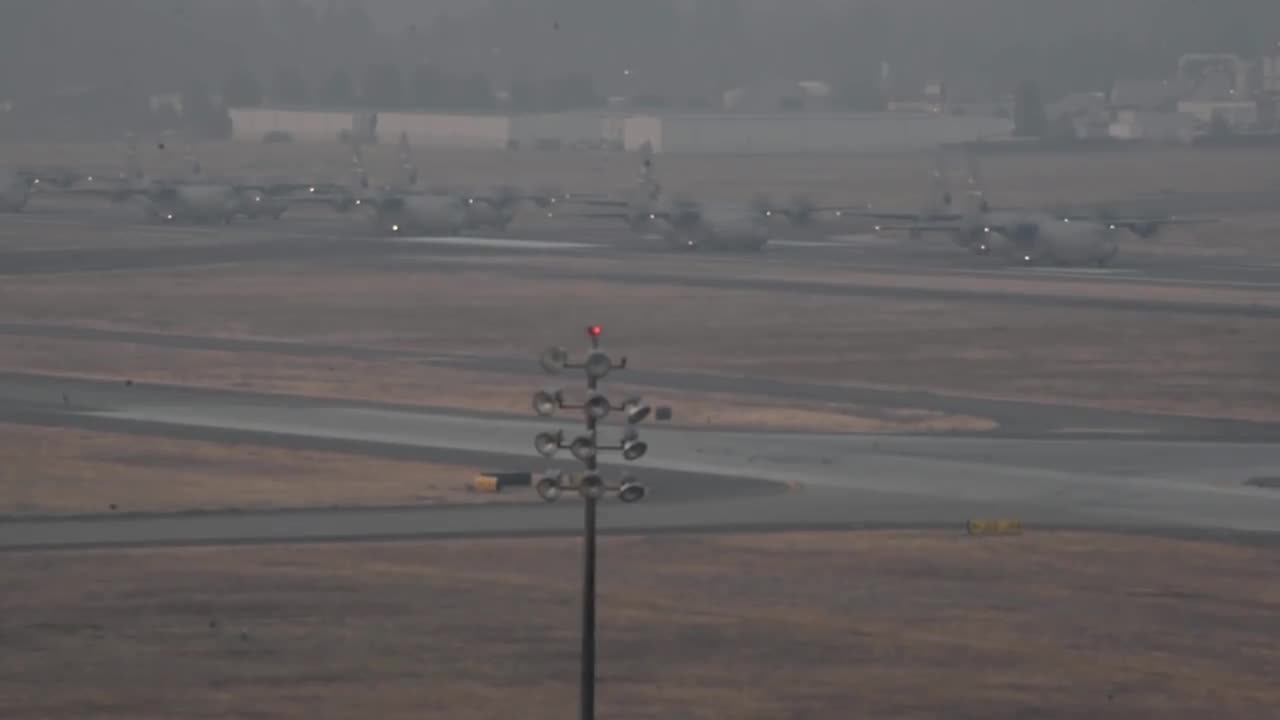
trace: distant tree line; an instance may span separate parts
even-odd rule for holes
[[[222,84],[221,97],[227,107],[255,107],[267,104],[306,107],[347,107],[474,111],[507,108],[519,111],[557,111],[598,107],[605,101],[596,90],[591,75],[584,73],[566,73],[541,82],[526,76],[518,76],[505,91],[500,91],[488,76],[480,72],[451,73],[429,64],[421,64],[407,71],[393,63],[383,62],[365,66],[356,79],[346,68],[338,68],[312,86],[297,68],[280,68],[267,78],[241,66],[229,71]]]

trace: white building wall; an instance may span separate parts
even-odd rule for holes
[[[377,140],[382,143],[396,143],[403,132],[414,146],[445,147],[463,149],[501,149],[506,147],[511,137],[511,119],[505,116],[475,115],[436,113],[378,112],[377,117]]]
[[[632,116],[626,118],[623,123],[623,146],[626,151],[638,151],[647,145],[655,152],[662,152],[663,142],[663,118],[656,116]]]
[[[233,108],[229,110],[231,116],[234,139],[259,143],[267,133],[275,131],[287,132],[297,141],[336,142],[341,131],[352,131],[354,113],[347,111],[318,111],[263,108]]]
[[[655,152],[698,153],[843,152],[873,152],[929,149],[939,144],[965,142],[1008,135],[1012,129],[1011,121],[997,118],[906,113],[790,113],[750,115],[717,114],[666,116],[647,116],[628,118],[625,135],[625,147],[629,150],[637,149],[646,141],[651,142]]]

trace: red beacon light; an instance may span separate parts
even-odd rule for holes
[[[590,325],[587,329],[588,335],[594,338],[600,337],[602,333],[602,327],[599,325]]]

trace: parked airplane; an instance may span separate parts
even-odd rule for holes
[[[979,176],[976,158],[969,154],[968,186],[957,208],[945,180],[945,168],[939,163],[929,204],[913,218],[910,213],[868,212],[867,217],[890,221],[877,226],[877,230],[907,230],[914,236],[927,233],[946,234],[958,245],[978,254],[997,254],[1026,264],[1091,265],[1105,266],[1117,255],[1121,238],[1127,233],[1150,238],[1166,225],[1209,223],[1212,219],[1183,219],[1172,217],[1120,217],[1091,212],[1057,212],[1033,209],[995,208],[988,201]]]
[[[425,189],[419,183],[420,175],[406,134],[401,133],[398,143],[398,157],[401,173],[396,184],[371,191],[358,144],[353,144],[353,158],[359,190],[351,203],[370,209],[376,228],[381,232],[395,234],[454,235],[467,231],[506,230],[520,208],[527,202],[546,208],[560,201],[561,195],[553,191],[526,193],[508,185],[501,185],[487,191],[478,192],[460,191],[443,188]]]
[[[465,201],[458,196],[430,193],[417,187],[418,173],[406,154],[407,138],[402,137],[401,152],[401,175],[396,184],[375,188],[371,187],[359,143],[353,140],[351,147],[353,166],[357,186],[352,195],[352,205],[363,209],[368,213],[376,232],[381,234],[430,235],[459,235],[467,226],[467,213]]]
[[[148,218],[164,222],[183,222],[228,224],[243,211],[247,194],[260,193],[265,189],[260,186],[207,180],[202,177],[198,163],[193,163],[189,175],[172,178],[148,177],[143,169],[136,136],[130,134],[127,138],[126,171],[117,178],[87,177],[70,189],[70,193],[103,197],[117,203],[140,201]]]
[[[0,172],[0,212],[18,213],[24,210],[33,192],[43,186],[57,189],[66,188],[74,182],[76,173],[70,169],[59,167],[37,167],[25,166]]]
[[[658,235],[670,248],[751,251],[761,250],[767,243],[771,233],[769,213],[753,203],[702,203],[686,197],[665,195],[660,184],[654,177],[652,156],[643,152],[641,177],[621,198],[602,198],[597,196],[569,198],[593,210],[556,212],[557,216],[622,219],[633,232],[646,235]]]

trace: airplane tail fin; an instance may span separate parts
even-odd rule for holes
[[[201,176],[203,171],[202,165],[196,155],[195,147],[193,141],[188,138],[184,141],[184,159],[188,165],[189,171],[192,176],[197,178]]]
[[[414,162],[408,137],[406,132],[401,132],[398,143],[398,153],[401,170],[401,180],[406,188],[416,186],[418,179],[418,169]]]
[[[656,179],[654,170],[652,146],[646,142],[640,149],[641,161],[641,172],[639,180],[639,186],[650,203],[656,202],[661,192],[661,185]]]
[[[365,168],[359,140],[352,135],[350,142],[351,150],[351,169],[354,186],[361,190],[367,190],[369,187],[369,178]]]
[[[137,136],[132,132],[127,134],[126,139],[126,166],[125,171],[127,180],[135,182],[140,182],[144,177],[144,173],[141,161]]]
[[[986,197],[985,188],[981,177],[979,163],[976,153],[969,147],[965,153],[967,169],[967,178],[968,192],[975,210],[982,212],[988,211],[990,207]]]
[[[945,213],[952,211],[953,199],[949,184],[949,178],[947,168],[947,158],[944,150],[939,149],[934,158],[934,163],[931,172],[931,185],[925,206],[926,216],[935,213]]]

